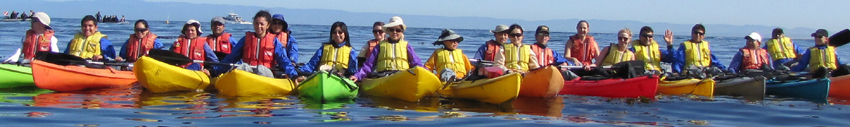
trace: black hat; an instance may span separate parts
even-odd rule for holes
[[[435,45],[442,45],[444,41],[451,40],[456,40],[459,42],[463,41],[463,37],[462,36],[457,34],[452,30],[448,29],[444,29],[438,39],[438,40],[433,43]]]
[[[817,37],[819,36],[828,37],[828,33],[827,30],[823,29],[818,29],[816,32],[811,34],[812,37]]]

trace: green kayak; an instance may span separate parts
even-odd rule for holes
[[[34,83],[32,73],[32,67],[20,66],[13,64],[0,64],[0,78],[0,88],[9,88],[27,86],[34,86]]]
[[[349,101],[357,96],[358,92],[358,86],[352,81],[348,79],[339,77],[335,75],[332,75],[327,72],[317,72],[309,77],[301,83],[298,87],[299,96],[307,101],[318,102],[330,102],[345,101]]]

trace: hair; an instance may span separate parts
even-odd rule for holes
[[[697,30],[703,30],[701,31],[705,32],[705,27],[701,24],[697,24],[693,26],[692,31],[693,32]]]
[[[517,29],[521,30],[519,31],[524,34],[524,30],[523,29],[520,25],[516,24],[512,24],[507,31],[507,33],[511,33],[513,30]]]
[[[147,21],[143,19],[141,19],[137,20],[134,24],[134,29],[135,27],[135,25],[141,23],[142,23],[145,28],[149,28],[148,22]]]
[[[588,29],[590,27],[589,23],[585,20],[580,20],[577,24],[577,26],[581,24],[582,23],[588,24],[587,25]]]
[[[81,24],[81,25],[85,25],[83,24],[87,21],[92,21],[96,27],[98,24],[98,22],[97,22],[95,17],[91,15],[87,15],[82,19]]]
[[[775,35],[784,34],[784,33],[783,29],[776,27],[778,28],[773,29],[772,34]]]
[[[640,29],[640,33],[639,34],[643,35],[644,33],[649,32],[654,32],[652,28],[648,26],[644,26]]]
[[[625,33],[627,34],[629,38],[631,38],[633,34],[632,34],[631,30],[627,28],[624,28],[618,31],[618,37],[620,33]]]
[[[549,29],[549,27],[545,25],[540,25],[540,27],[539,25],[535,31],[535,35],[533,36],[537,36],[537,34],[538,34],[543,30],[541,29],[545,28]]]
[[[262,17],[262,18],[266,18],[265,19],[268,23],[272,23],[272,21],[271,14],[266,10],[259,10],[261,11],[257,12],[253,18],[253,20],[255,20]]]
[[[381,26],[385,25],[385,23],[380,21],[376,21],[373,25],[373,27],[377,26]]]
[[[345,36],[343,41],[347,47],[348,46],[351,47],[350,40],[349,32],[347,28],[347,25],[343,22],[338,21],[333,23],[330,30],[330,34],[328,43],[331,44],[333,44],[334,40],[333,39],[333,35],[336,34],[334,30],[336,29],[334,28],[339,28],[343,31]]]
[[[200,24],[196,23],[191,23],[193,24],[186,24],[182,27],[181,34],[185,34],[186,30],[188,30],[189,25],[190,26],[192,26],[197,27],[194,29],[199,30]],[[195,32],[198,34],[199,37],[201,35],[201,31],[199,31]]]

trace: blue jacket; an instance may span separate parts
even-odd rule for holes
[[[288,35],[288,42],[285,50],[288,57],[291,62],[296,63],[297,63],[299,54],[297,53],[299,53],[297,41],[294,37],[293,37],[290,35],[292,34]],[[241,41],[240,42],[241,44]]]
[[[100,40],[100,44],[101,54],[103,57],[103,59],[114,59],[116,54],[115,55],[114,47],[111,42],[107,39],[105,38],[101,38]],[[69,54],[70,52],[70,47],[73,40],[71,41],[69,41],[68,45],[67,45],[65,50],[64,53]],[[123,49],[122,50],[123,52]]]
[[[309,62],[299,68],[302,72],[313,73],[320,65],[319,61],[320,62],[321,58],[323,55],[323,47],[325,46],[319,46],[318,50],[316,52],[313,57],[309,60]],[[347,70],[345,74],[353,74],[357,72],[358,70],[357,65],[359,65],[356,58],[357,56],[356,49],[352,48],[349,54],[349,59],[348,66]],[[346,44],[341,44],[337,46],[341,46]]]
[[[797,64],[797,65],[792,67],[791,70],[793,72],[800,72],[805,71],[808,67],[809,61],[810,63],[811,55],[810,50],[806,50],[806,51],[800,59]],[[835,55],[837,64],[840,66],[842,62],[841,63],[840,58],[836,51]],[[819,49],[824,49],[828,47],[824,45],[822,46],[814,46]]]
[[[685,67],[685,47],[684,45],[680,45],[675,55],[673,56],[675,59],[676,60],[672,66],[673,71],[674,73],[678,73],[682,71],[680,70],[687,69],[687,67]],[[725,70],[726,67],[721,63],[713,53],[711,53],[711,67],[716,67],[722,70]],[[710,48],[709,46],[709,50],[711,50]]]
[[[126,49],[129,42],[129,38],[123,45],[118,55],[123,58],[130,58],[127,55],[127,49]],[[162,49],[163,45],[163,44],[159,39],[155,39],[153,49]]]
[[[296,77],[297,75],[294,65],[290,64],[279,64],[282,63],[291,63],[291,60],[287,56],[286,52],[284,52],[283,46],[279,40],[275,39],[274,42],[275,46],[274,51],[274,61],[278,63],[278,68],[282,70],[286,74],[291,77]],[[232,53],[228,55],[220,62],[225,63],[242,63],[243,49],[245,42],[245,36],[238,41],[238,42],[232,49]],[[222,73],[229,72],[231,67],[225,65],[216,68],[216,71]],[[268,67],[271,69],[272,67]]]

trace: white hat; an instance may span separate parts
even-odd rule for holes
[[[185,25],[194,25],[196,28],[197,33],[198,31],[198,36],[200,36],[202,34],[200,22],[196,20],[192,19],[191,19],[189,20],[188,20],[184,26],[185,28]],[[182,35],[186,30],[187,29],[182,29],[181,32]]]
[[[760,36],[761,35],[755,32],[753,32],[747,36],[745,36],[745,40],[746,38],[750,38],[755,40],[759,42],[762,42],[762,37]]]
[[[390,22],[384,25],[383,26],[384,30],[385,29],[401,25],[402,27],[402,29],[406,30],[406,26],[403,21],[401,17],[397,16],[393,16],[389,21]]]
[[[497,33],[505,31],[509,29],[510,28],[506,25],[498,25],[494,30],[490,30],[491,33]]]
[[[50,17],[45,13],[43,12],[37,12],[33,14],[32,14],[31,18],[37,18],[39,21],[40,22],[46,26],[50,27],[50,25],[49,25],[51,21]]]

